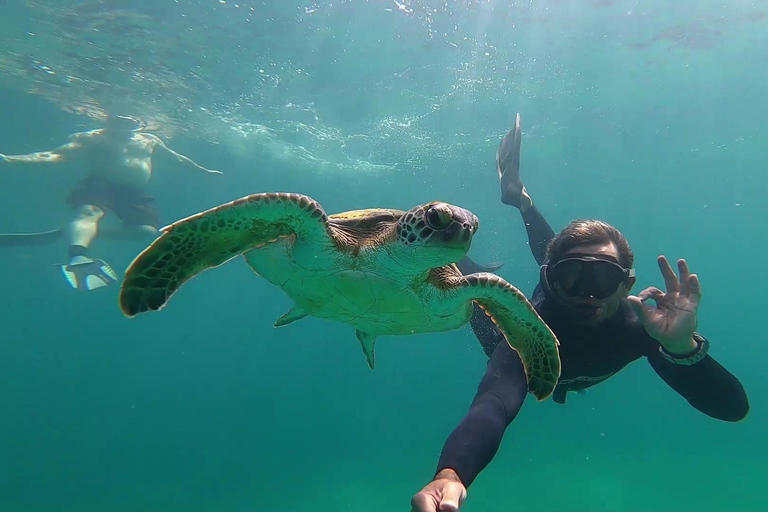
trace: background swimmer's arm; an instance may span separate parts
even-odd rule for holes
[[[83,148],[83,138],[89,135],[85,133],[83,134],[75,134],[70,137],[70,141],[53,150],[32,153],[24,155],[6,155],[0,154],[0,163],[8,163],[6,164],[17,163],[38,164],[63,163],[72,157],[74,153]]]
[[[192,166],[198,169],[209,173],[218,174],[222,174],[222,172],[217,170],[212,170],[201,166],[186,156],[176,152],[168,147],[159,137],[152,135],[152,139],[157,145],[159,147],[165,150],[175,157],[178,161]],[[145,134],[146,136],[150,136],[149,134]]]
[[[493,354],[468,412],[446,441],[439,460],[436,474],[446,469],[452,469],[458,476],[462,484],[468,488],[477,476],[491,461],[497,452],[507,427],[517,415],[528,393],[528,384],[523,365],[517,353],[511,349],[508,343],[500,342]]]
[[[694,408],[711,417],[725,421],[735,422],[743,419],[749,413],[749,402],[744,389],[739,380],[709,355],[697,363],[689,366],[676,365],[665,360],[658,351],[658,343],[648,356],[648,361],[657,374],[673,389],[690,403]]]
[[[535,259],[539,265],[543,265],[546,255],[547,247],[550,241],[554,238],[555,234],[550,226],[543,216],[538,210],[535,205],[532,205],[525,210],[521,209],[521,213],[526,229],[528,235],[530,248]]]

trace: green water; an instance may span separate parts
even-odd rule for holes
[[[470,254],[478,261],[504,261],[500,274],[530,295],[539,276],[519,214],[500,202],[493,152],[519,110],[523,119],[522,176],[538,207],[556,230],[575,217],[597,217],[613,223],[628,237],[636,258],[637,289],[662,283],[654,257],[686,258],[703,283],[698,329],[712,341],[711,353],[743,382],[751,402],[751,414],[739,424],[717,422],[693,409],[640,360],[587,394],[570,396],[566,405],[529,400],[508,431],[497,456],[471,487],[463,512],[568,511],[765,510],[766,351],[761,331],[766,279],[766,180],[768,1],[711,2],[611,1],[297,1],[49,2],[7,1],[0,24],[0,153],[16,154],[56,147],[71,132],[101,127],[99,116],[112,111],[140,116],[175,149],[226,174],[217,178],[157,163],[152,187],[164,224],[253,192],[284,191],[308,193],[330,212],[378,206],[404,209],[437,198],[471,209],[482,223]],[[0,284],[5,293],[0,318],[0,511],[408,511],[410,498],[432,477],[442,444],[465,413],[487,360],[469,328],[442,334],[380,339],[375,371],[369,370],[351,328],[308,317],[278,331],[271,324],[291,306],[287,297],[236,260],[201,275],[184,287],[163,312],[126,320],[117,308],[117,287],[81,294],[69,289],[55,266],[67,256],[65,244],[0,251]],[[77,171],[5,167],[0,175],[0,231],[46,230],[65,224],[71,214],[63,200],[77,178]],[[96,241],[91,251],[122,272],[145,243]]]

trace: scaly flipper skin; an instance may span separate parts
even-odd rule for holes
[[[560,376],[561,369],[558,346],[559,342],[554,334],[540,317],[526,297],[512,285],[499,276],[487,273],[477,273],[452,279],[457,299],[475,301],[491,318],[504,335],[510,347],[518,353],[523,363],[528,381],[529,391],[540,401],[544,400],[552,394]]]
[[[120,291],[119,302],[125,316],[132,317],[145,311],[161,309],[175,292],[187,281],[203,271],[220,265],[250,249],[290,235],[305,239],[326,238],[328,243],[333,243],[328,226],[328,217],[320,205],[308,196],[285,193],[264,193],[250,195],[180,220],[162,229],[162,235],[134,259],[128,268]]]

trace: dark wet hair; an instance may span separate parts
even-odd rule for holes
[[[578,219],[572,221],[551,240],[547,248],[547,265],[552,265],[561,260],[566,253],[575,247],[581,245],[602,244],[610,242],[618,248],[619,262],[624,268],[632,268],[634,256],[625,237],[618,229],[604,221],[589,219]]]

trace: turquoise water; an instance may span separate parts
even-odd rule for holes
[[[712,355],[742,380],[751,401],[750,416],[736,424],[718,422],[699,413],[663,383],[643,360],[564,405],[528,401],[491,464],[475,481],[463,511],[519,511],[763,510],[766,506],[766,350],[760,333],[765,306],[766,181],[768,2],[591,1],[508,2],[496,1],[247,1],[91,2],[7,2],[0,26],[0,153],[17,154],[56,147],[72,132],[101,127],[105,111],[137,115],[176,150],[226,174],[216,177],[180,169],[167,159],[157,160],[152,188],[165,223],[253,192],[282,191],[308,193],[330,212],[377,206],[402,209],[438,198],[472,209],[482,222],[470,254],[478,261],[504,261],[500,275],[530,294],[538,277],[519,214],[500,202],[493,153],[519,110],[523,121],[522,176],[537,205],[555,229],[577,217],[605,218],[624,232],[636,254],[637,290],[662,283],[655,260],[658,254],[687,259],[704,286],[698,329],[712,341]],[[487,362],[471,330],[381,340],[376,344],[377,369],[370,371],[351,328],[309,317],[277,331],[271,324],[291,306],[287,297],[235,260],[188,283],[163,312],[126,320],[117,307],[117,287],[80,294],[68,288],[54,265],[65,261],[65,244],[0,251],[0,283],[6,295],[0,315],[0,511],[408,511],[410,497],[431,479],[443,442],[466,411]],[[5,167],[0,178],[0,232],[59,228],[71,215],[63,201],[79,171]],[[91,251],[122,272],[146,243],[97,241]]]

